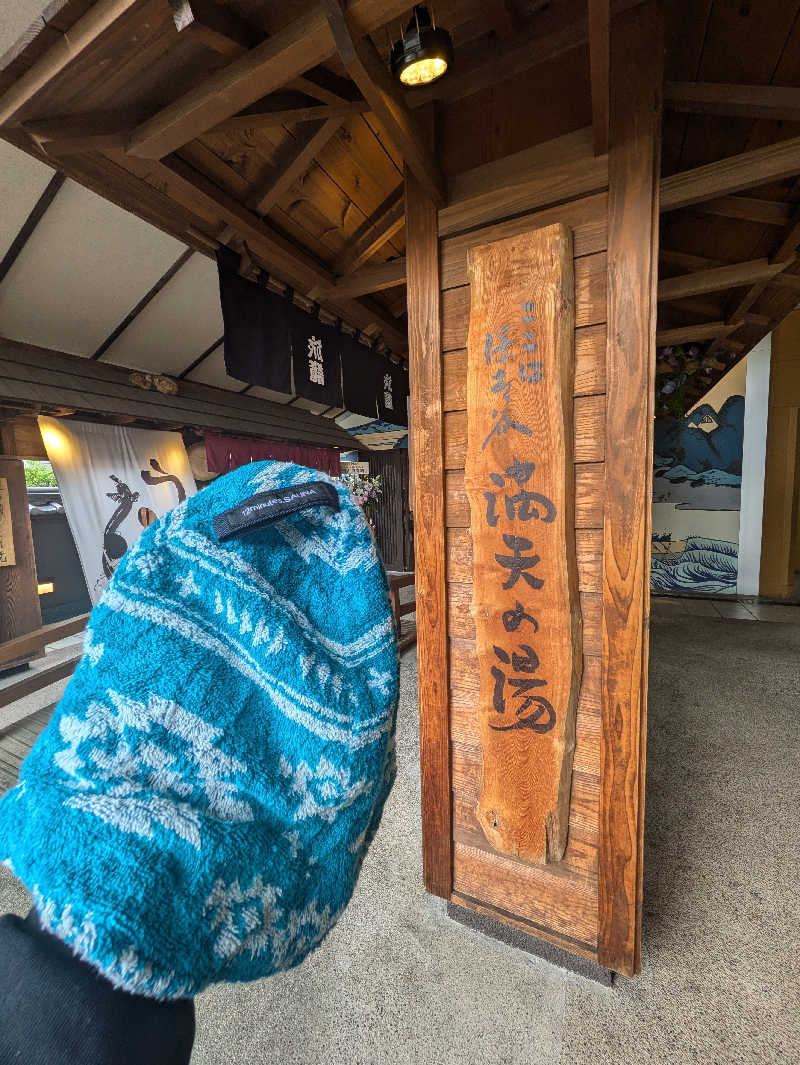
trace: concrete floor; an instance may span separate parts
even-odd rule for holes
[[[320,950],[295,971],[257,984],[219,986],[200,995],[194,1065],[253,1063],[335,1065],[521,1065],[622,1062],[626,1065],[734,1065],[780,1065],[797,1062],[800,1043],[800,916],[797,807],[800,626],[720,619],[656,616],[652,628],[646,839],[643,974],[605,989],[455,925],[421,889],[415,652],[403,656],[398,778],[350,908]],[[0,910],[27,911],[27,895],[0,866]]]

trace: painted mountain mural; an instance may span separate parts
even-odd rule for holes
[[[653,551],[651,574],[651,589],[663,592],[688,590],[713,594],[735,593],[738,563],[738,527],[741,487],[742,450],[745,398],[739,394],[726,397],[718,411],[709,403],[700,404],[683,418],[656,421],[654,433]]]

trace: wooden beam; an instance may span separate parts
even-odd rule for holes
[[[207,212],[212,212],[236,234],[247,241],[250,250],[263,267],[280,279],[306,292],[317,287],[327,287],[333,284],[334,276],[327,267],[309,253],[274,230],[243,204],[178,157],[172,156],[156,165],[155,171],[170,181],[170,195],[191,209],[191,203],[199,201]],[[397,352],[405,352],[407,341],[405,334],[380,310],[351,299],[337,299],[333,308],[350,324],[365,332],[375,324],[389,346]]]
[[[99,0],[65,33],[20,77],[12,84],[0,98],[0,125],[8,124],[29,101],[72,61],[76,59],[92,45],[103,33],[136,4],[139,0]]]
[[[601,754],[598,865],[598,963],[630,977],[640,970],[648,647],[648,634],[655,371],[655,340],[663,35],[660,4],[648,0],[611,21],[610,129],[608,236],[608,339],[607,344],[604,539],[602,581]]]
[[[497,40],[504,41],[514,33],[515,28],[514,19],[507,0],[480,0],[480,7],[486,21],[493,31]]]
[[[333,264],[333,270],[337,275],[346,274],[356,270],[375,254],[405,226],[405,218],[402,185],[400,188],[390,195],[375,214],[370,218],[354,233],[351,241],[341,250]]]
[[[130,114],[95,112],[91,113],[51,117],[22,122],[22,127],[37,143],[44,152],[53,157],[124,147],[136,118]]]
[[[66,179],[63,174],[56,172],[51,178],[0,262],[0,284],[1,284],[27,243]]]
[[[0,689],[0,709],[72,674],[82,657],[80,653],[46,668],[29,672],[13,683]]]
[[[718,303],[712,301],[694,297],[689,297],[674,301],[674,307],[689,314],[696,315],[713,320],[718,319],[724,312]]]
[[[680,269],[688,271],[707,269],[727,265],[722,261],[675,250],[660,248],[659,253],[659,261],[665,265],[678,267]]]
[[[253,30],[229,8],[210,0],[169,0],[175,26],[181,35],[192,39],[218,53],[233,59],[240,57],[255,43]]]
[[[28,657],[32,654],[42,650],[49,644],[83,631],[88,621],[89,614],[82,614],[62,621],[51,623],[33,631],[6,641],[0,644],[0,668],[17,659]]]
[[[261,215],[267,214],[290,187],[306,173],[324,147],[340,129],[344,121],[343,116],[328,119],[300,136],[294,146],[293,155],[279,166],[276,173],[270,176],[266,183],[249,195],[247,204]]]
[[[670,211],[741,190],[794,176],[800,172],[800,136],[713,162],[694,169],[669,176],[661,180],[661,211]]]
[[[800,121],[800,88],[774,85],[748,85],[694,82],[666,82],[664,90],[665,107],[669,110],[679,112],[795,122]]]
[[[452,886],[452,812],[449,725],[449,653],[447,624],[444,455],[442,401],[441,302],[436,204],[407,165],[406,170],[406,221],[408,256],[409,364],[413,424],[415,555],[418,661],[418,690],[422,808],[423,876],[427,892],[449,899]]]
[[[369,107],[363,100],[332,105],[320,105],[271,111],[253,111],[234,116],[225,120],[216,127],[213,132],[228,132],[241,130],[269,128],[312,121],[324,121],[338,118],[342,122],[351,116],[364,113]]]
[[[437,206],[442,206],[446,199],[446,183],[440,168],[423,137],[422,132],[391,79],[384,63],[371,42],[360,38],[346,15],[342,0],[322,0],[322,6],[335,41],[339,55],[347,71],[399,150],[404,160]]]
[[[91,356],[92,360],[99,360],[102,356],[158,294],[172,279],[191,257],[195,254],[195,249],[187,248],[172,265],[145,294],[128,314]]]
[[[313,98],[326,105],[333,106],[352,102],[345,97],[320,84],[308,76],[300,76],[295,78],[286,85],[286,89],[293,89]]]
[[[772,264],[766,257],[747,262],[703,270],[660,281],[658,285],[658,298],[660,302],[743,286],[755,281],[772,279],[785,268],[785,264]]]
[[[604,155],[608,150],[608,134],[609,52],[609,0],[588,0],[590,71],[594,145],[594,155]]]
[[[790,222],[792,211],[791,205],[784,202],[765,200],[743,196],[730,195],[692,205],[692,210],[701,214],[709,214],[766,224],[782,226]]]
[[[790,289],[796,292],[800,292],[800,276],[796,274],[792,274],[785,272],[779,272],[777,275],[770,279],[769,284],[775,286]],[[790,262],[794,262],[793,258]]]
[[[316,66],[333,58],[336,50],[327,20],[318,4],[312,4],[308,10],[241,57],[203,80],[192,89],[157,112],[135,129],[130,139],[128,152],[143,158],[155,159],[163,157]],[[356,33],[366,34],[404,13],[406,0],[355,0],[347,10]]]
[[[339,296],[353,297],[397,287],[406,284],[406,261],[405,256],[382,263],[368,266],[339,278],[329,289],[317,289],[312,295],[319,300]]]
[[[673,345],[709,340],[726,335],[740,327],[742,322],[727,323],[723,321],[713,321],[689,326],[660,330],[656,334],[656,342],[658,346]]]

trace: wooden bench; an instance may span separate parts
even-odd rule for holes
[[[400,599],[400,589],[415,584],[415,573],[407,573],[389,574],[389,582],[390,594],[398,639],[398,644],[401,651],[405,650],[416,642],[416,624],[412,623],[408,631],[403,634],[402,627],[402,617],[416,612],[416,598],[404,603]]]

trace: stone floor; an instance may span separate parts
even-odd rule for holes
[[[442,904],[422,891],[415,652],[403,657],[398,738],[399,775],[349,909],[318,952],[289,974],[247,985],[221,985],[208,990],[197,999],[198,1026],[193,1065],[549,1065],[787,1065],[797,1062],[800,1043],[800,897],[798,808],[800,673],[800,625],[750,624],[731,618],[670,616],[656,610],[652,618],[642,975],[605,988],[455,924],[446,917]],[[0,866],[0,910],[26,911],[30,900],[21,885]]]

